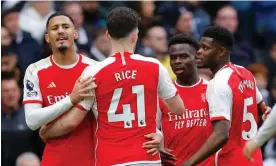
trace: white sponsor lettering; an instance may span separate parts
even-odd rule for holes
[[[208,113],[205,107],[201,109],[197,110],[191,110],[185,109],[184,113],[180,116],[174,114],[170,112],[168,112],[169,122],[173,122],[175,127],[175,129],[180,129],[184,127],[191,128],[189,127],[200,126],[206,126],[207,124]]]
[[[67,91],[65,94],[66,95],[57,95],[59,96],[49,95],[48,94],[47,99],[50,105],[54,104],[63,99],[64,98],[69,95]]]

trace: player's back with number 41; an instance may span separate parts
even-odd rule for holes
[[[172,107],[171,111],[180,115],[184,110],[184,106],[166,70],[158,60],[151,58],[147,58],[133,53],[138,37],[138,24],[139,18],[134,11],[128,8],[123,7],[121,8],[116,8],[111,12],[107,18],[108,36],[111,40],[113,55],[109,57],[95,66],[86,68],[82,75],[82,79],[89,77],[95,77],[95,82],[97,86],[94,93],[96,97],[93,99],[86,99],[80,103],[80,106],[87,110],[93,107],[93,110],[96,116],[97,124],[96,138],[97,140],[95,154],[96,165],[103,166],[118,165],[143,164],[160,165],[160,160],[159,155],[152,156],[151,154],[147,154],[146,150],[142,148],[145,139],[144,135],[156,132],[157,95],[159,95],[168,105]]]

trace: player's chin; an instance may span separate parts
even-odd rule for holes
[[[61,52],[65,52],[68,48],[68,46],[66,45],[62,45],[58,47],[58,50]]]
[[[179,76],[183,75],[184,71],[185,73],[184,69],[173,69],[173,73],[177,76]]]
[[[201,63],[197,63],[197,68],[201,68],[199,69],[204,68],[208,68],[205,64]]]

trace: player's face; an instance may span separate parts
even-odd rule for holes
[[[196,61],[195,57],[197,53],[197,50],[193,47],[188,44],[177,44],[169,47],[170,63],[172,69],[174,73],[178,78],[182,76],[186,76],[191,74],[192,71],[194,71],[193,68],[196,68]]]
[[[198,67],[201,68],[211,68],[215,66],[217,62],[218,56],[220,52],[219,51],[219,47],[217,43],[211,38],[206,37],[202,37],[200,40],[200,47],[198,51],[197,50],[196,62]]]
[[[66,50],[71,47],[74,47],[74,40],[77,39],[78,35],[72,22],[68,17],[64,16],[56,16],[49,21],[48,30],[47,28],[47,33],[45,36],[46,41],[51,44],[52,48],[61,51],[61,52]]]

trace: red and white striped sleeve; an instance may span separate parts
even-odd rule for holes
[[[222,71],[212,80],[210,82],[207,87],[206,98],[208,102],[209,108],[209,112],[211,121],[219,120],[223,120],[225,119],[231,121],[232,108],[233,96],[231,87],[228,84],[229,77],[231,76],[232,72],[232,70],[227,68]]]
[[[35,66],[35,64],[31,64],[27,69],[25,73],[24,79],[23,81],[24,85],[23,94],[23,102],[24,104],[31,103],[43,104],[42,99],[41,91],[39,85],[39,79],[37,74],[37,70]]]

